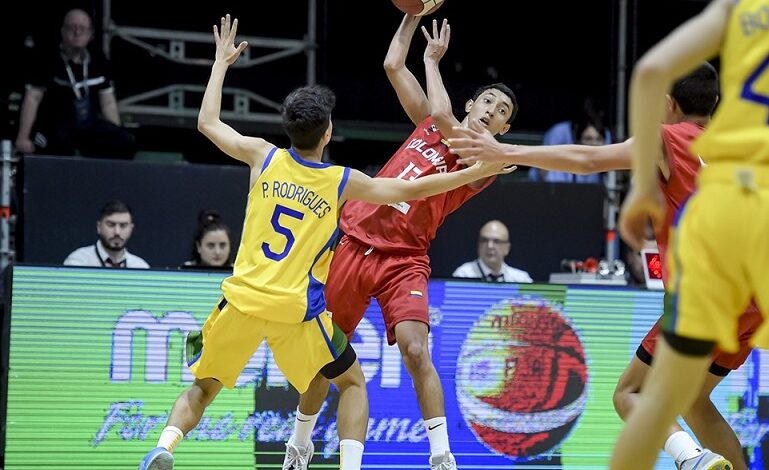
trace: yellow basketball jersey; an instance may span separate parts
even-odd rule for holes
[[[349,168],[304,160],[291,149],[273,149],[265,160],[261,174],[250,191],[241,242],[235,262],[233,275],[223,280],[222,289],[225,298],[243,313],[254,315],[273,321],[297,323],[311,319],[325,311],[324,288],[332,255],[331,248],[337,233],[339,210],[339,200],[349,175]]]
[[[754,164],[769,164],[769,25],[767,19],[769,0],[739,0],[733,8],[721,54],[721,102],[711,122],[703,133],[694,143],[692,149],[711,165],[720,161],[736,161]]]

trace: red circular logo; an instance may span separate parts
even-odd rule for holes
[[[560,443],[573,428],[584,409],[587,396],[587,371],[583,347],[575,331],[554,305],[539,299],[522,298],[503,301],[484,313],[476,322],[466,338],[457,361],[456,386],[459,406],[465,420],[476,436],[488,448],[511,459],[521,461],[530,460],[548,451]]]

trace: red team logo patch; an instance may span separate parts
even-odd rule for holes
[[[543,300],[522,298],[504,301],[494,306],[478,319],[466,338],[457,361],[456,386],[459,406],[465,420],[479,441],[491,450],[517,461],[531,460],[557,446],[573,428],[584,410],[587,397],[587,371],[582,344],[567,319],[562,316],[558,308]]]

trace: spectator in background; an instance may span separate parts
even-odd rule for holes
[[[112,267],[133,268],[149,268],[148,263],[143,259],[128,252],[126,246],[131,236],[134,227],[132,211],[128,205],[121,201],[110,201],[101,209],[96,226],[98,237],[96,243],[79,248],[71,253],[64,261],[63,265],[72,266]]]
[[[229,227],[223,223],[221,215],[216,210],[202,210],[198,216],[198,225],[195,232],[192,250],[192,259],[185,262],[181,267],[186,268],[232,268],[230,257],[231,253],[231,240]]]
[[[572,144],[591,145],[604,145],[612,143],[611,132],[605,127],[603,112],[595,103],[593,98],[587,97],[584,102],[582,110],[575,119],[561,122],[551,127],[545,134],[543,140],[543,145],[568,145]],[[558,182],[601,183],[601,173],[581,175],[557,171],[548,171],[537,168],[531,168],[528,173],[529,179],[535,181]]]
[[[510,282],[529,283],[533,282],[529,274],[525,271],[511,267],[504,262],[504,258],[510,253],[509,231],[503,223],[497,220],[491,220],[481,228],[478,243],[478,258],[463,264],[454,271],[453,277],[484,279],[491,282]]]
[[[58,155],[74,155],[76,150],[84,156],[94,156],[116,158],[132,158],[134,151],[134,137],[120,125],[117,103],[107,60],[99,51],[89,51],[88,46],[93,37],[93,28],[90,16],[82,9],[71,9],[64,17],[61,29],[61,43],[57,50],[44,53],[34,61],[27,80],[25,96],[22,103],[17,137],[15,143],[17,151],[24,153],[44,153]]]

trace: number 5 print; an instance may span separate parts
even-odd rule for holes
[[[286,245],[280,253],[275,253],[267,242],[262,242],[262,250],[265,256],[275,261],[280,261],[287,257],[295,242],[295,237],[289,228],[280,225],[280,216],[283,215],[301,220],[305,217],[303,213],[278,204],[276,204],[271,220],[272,226],[276,233],[283,235],[286,239]]]

